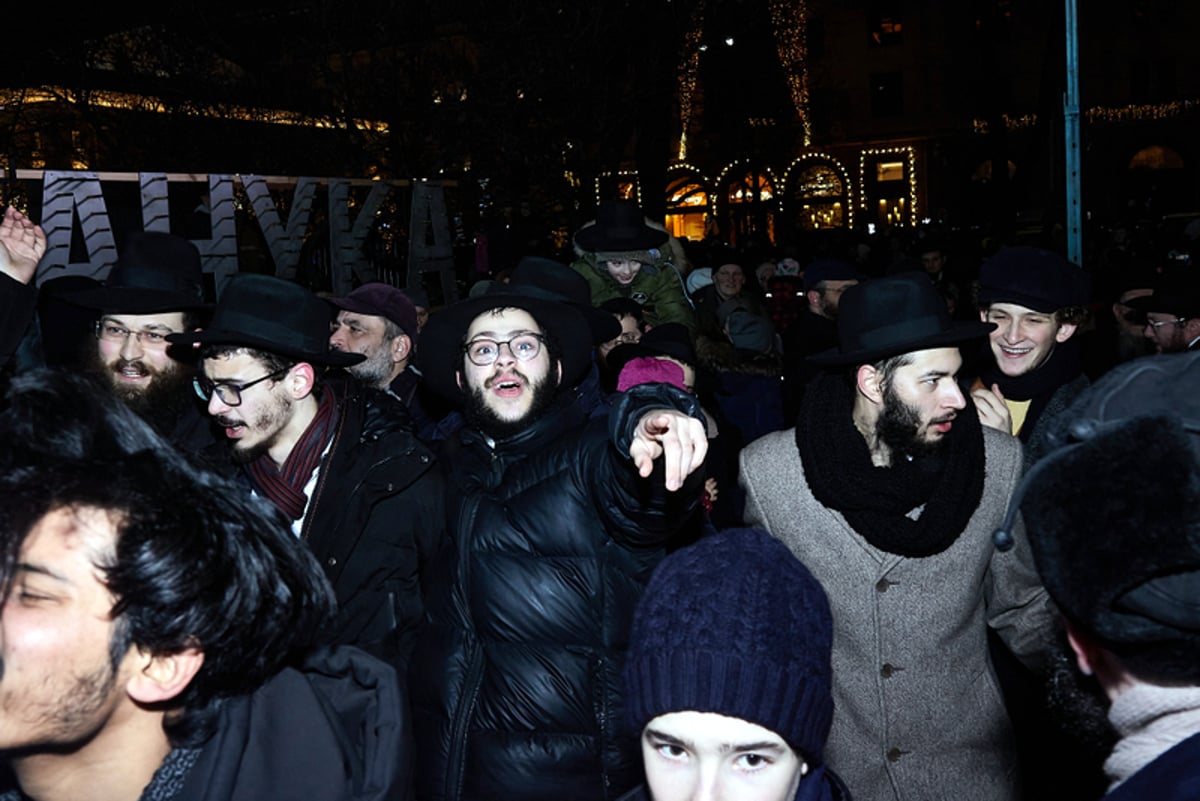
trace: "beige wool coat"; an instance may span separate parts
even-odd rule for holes
[[[746,493],[746,523],[764,528],[783,541],[823,584],[831,603],[834,627],[832,660],[835,713],[826,755],[829,766],[845,780],[855,801],[933,801],[968,798],[972,801],[1016,801],[1019,797],[1018,774],[1011,726],[988,651],[986,627],[991,625],[1019,658],[1036,668],[1053,643],[1053,609],[1038,578],[1023,527],[1014,532],[1016,547],[1004,553],[994,549],[992,535],[1002,520],[1023,468],[1020,441],[984,426],[986,474],[982,501],[963,532],[945,552],[924,558],[906,558],[877,549],[856,533],[839,513],[821,505],[809,490],[792,430],[771,433],[746,446],[740,456],[740,481]]]

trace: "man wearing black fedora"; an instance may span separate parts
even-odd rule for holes
[[[962,362],[958,346],[982,340],[994,326],[986,322],[953,322],[942,297],[925,274],[913,272],[873,279],[847,289],[840,302],[838,347],[812,357],[830,370],[814,378],[803,398],[795,429],[768,434],[746,447],[739,458],[748,524],[763,527],[785,542],[822,582],[833,605],[834,722],[826,753],[830,766],[844,778],[854,798],[951,798],[968,791],[981,801],[1015,801],[1020,792],[1012,730],[990,658],[987,631],[992,626],[1014,654],[1036,666],[1052,642],[1052,618],[1045,592],[1039,583],[1023,530],[1018,526],[1001,550],[993,539],[1022,471],[1021,445],[1013,436],[982,426],[955,381]]]
[[[1200,349],[1200,280],[1196,275],[1196,267],[1171,267],[1157,277],[1151,293],[1128,301],[1127,306],[1145,314],[1144,334],[1158,353],[1180,353]]]
[[[264,275],[238,274],[225,287],[208,326],[202,331],[170,335],[172,343],[199,346],[202,365],[194,385],[226,439],[254,493],[267,498],[291,520],[293,531],[308,543],[332,583],[339,605],[334,642],[357,645],[395,665],[403,676],[422,611],[423,572],[444,531],[440,476],[434,468],[434,455],[416,439],[403,403],[383,391],[367,388],[347,373],[328,369],[349,367],[364,360],[363,355],[332,349],[329,342],[332,306],[295,282]]]
[[[103,284],[71,293],[64,299],[97,312],[94,346],[87,346],[85,363],[89,372],[176,446],[190,455],[204,457],[211,467],[217,465],[205,455],[218,440],[190,389],[196,368],[194,356],[183,348],[171,347],[167,336],[199,329],[211,307],[205,299],[200,251],[188,240],[166,232],[139,231],[129,235]]]
[[[663,384],[631,388],[601,417],[580,395],[579,386],[592,369],[595,334],[578,308],[565,300],[510,289],[463,300],[433,313],[421,335],[418,359],[427,384],[463,409],[465,424],[444,443],[439,457],[446,472],[450,540],[430,578],[427,624],[419,636],[410,674],[417,748],[417,797],[423,799],[562,800],[589,801],[616,797],[640,781],[637,745],[621,728],[621,669],[634,605],[652,570],[670,545],[697,534],[704,520],[699,505],[706,440],[698,406],[692,396]]]

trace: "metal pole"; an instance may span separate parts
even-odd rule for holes
[[[1077,21],[1075,0],[1065,0],[1066,58],[1066,89],[1063,100],[1065,145],[1066,225],[1068,260],[1077,265],[1082,265],[1082,215],[1080,197],[1079,99],[1078,86]]]

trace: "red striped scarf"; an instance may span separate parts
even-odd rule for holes
[[[322,455],[332,436],[336,420],[336,405],[330,392],[326,391],[320,395],[316,415],[279,468],[266,452],[248,465],[248,472],[257,492],[266,497],[293,520],[299,520],[303,515],[307,501],[304,489],[319,465]]]

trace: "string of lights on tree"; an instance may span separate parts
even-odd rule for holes
[[[807,57],[806,44],[807,8],[806,0],[769,0],[769,10],[779,59],[797,114],[802,126],[803,146],[810,146],[812,138],[811,124],[808,112],[809,99],[808,94],[806,61]]]

